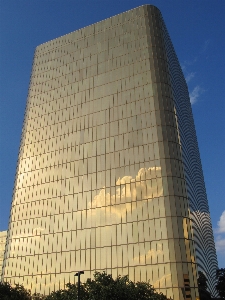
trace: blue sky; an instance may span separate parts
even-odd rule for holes
[[[225,267],[225,201],[224,197],[225,179],[225,128],[224,124],[225,114],[225,77],[224,73],[225,67],[224,55],[225,51],[225,40],[224,36],[225,24],[225,0],[152,0],[149,4],[155,5],[161,10],[187,81],[191,100],[202,162],[217,250],[219,267]],[[50,0],[0,0],[0,231],[7,229],[21,132],[34,51],[36,46],[40,44],[83,27],[146,3],[139,0]]]

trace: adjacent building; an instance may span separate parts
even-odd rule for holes
[[[3,279],[15,283],[22,283],[33,292],[49,293],[55,289],[63,288],[67,282],[74,282],[74,271],[83,270],[82,280],[93,276],[94,271],[105,271],[115,276],[129,274],[130,279],[136,281],[150,281],[157,290],[174,299],[194,299],[198,298],[197,281],[197,271],[202,270],[209,279],[209,290],[213,291],[213,277],[217,267],[217,261],[201,164],[187,86],[160,11],[154,6],[144,5],[48,42],[37,47],[35,53],[18,160],[3,270]]]

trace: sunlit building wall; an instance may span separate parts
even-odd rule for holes
[[[3,270],[4,279],[13,283],[22,283],[33,292],[49,293],[53,290],[63,288],[67,282],[74,282],[74,271],[83,270],[82,280],[93,276],[94,271],[105,271],[115,276],[129,274],[130,279],[136,281],[150,281],[157,290],[174,299],[197,298],[197,266],[199,253],[203,253],[199,261],[205,260],[203,248],[197,252],[194,238],[202,235],[197,217],[192,227],[191,215],[197,216],[194,203],[198,201],[192,189],[194,179],[188,169],[192,164],[184,141],[190,135],[196,149],[200,177],[199,185],[203,185],[202,202],[208,208],[205,193],[187,88],[175,54],[159,10],[152,6],[145,5],[74,32],[38,46],[35,53],[19,154]],[[215,250],[210,230],[211,252],[216,265]],[[188,111],[187,121],[185,115],[186,107]],[[191,124],[190,130],[186,123]]]
[[[7,231],[0,231],[0,282],[1,280],[2,268],[4,256],[5,247],[7,234]]]

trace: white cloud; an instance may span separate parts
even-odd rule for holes
[[[203,50],[201,51],[205,52],[207,49],[210,43],[210,39],[209,39],[205,41],[203,46]]]
[[[215,237],[215,245],[218,255],[218,259],[220,258],[223,262],[225,258],[225,234],[224,236],[225,230],[225,210],[224,210],[221,215],[219,220],[217,223],[218,227],[214,229]]]
[[[217,229],[217,233],[225,233],[225,209],[220,217],[220,219],[217,223],[218,227]]]
[[[127,203],[126,207],[124,206],[124,214],[128,208],[130,210],[129,206],[132,201],[136,201],[141,204],[141,199],[149,199],[162,196],[163,190],[161,175],[161,167],[153,167],[149,168],[141,168],[138,173],[134,178],[131,176],[125,176],[117,179],[116,185],[116,189],[115,194],[110,194],[104,186],[100,191],[94,198],[90,204],[89,202],[89,207],[95,208],[99,207],[105,210],[105,206],[110,206],[111,212],[121,215],[121,207],[114,204],[119,203]],[[131,209],[135,209],[134,204]]]
[[[199,97],[204,91],[198,84],[192,91],[190,94],[190,101],[192,105],[197,102]]]
[[[196,56],[194,59],[190,60],[185,60],[182,64],[182,70],[184,68],[185,70],[187,65],[188,66],[195,64],[198,59],[197,58]]]
[[[195,72],[192,72],[188,73],[185,77],[186,83],[188,83],[192,80],[191,79],[195,77]]]
[[[225,236],[224,238],[220,236],[219,236],[216,238],[215,245],[217,252],[220,252],[225,253]]]

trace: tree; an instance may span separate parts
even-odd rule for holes
[[[225,268],[220,268],[222,269],[218,269],[216,273],[217,280],[216,289],[218,293],[221,298],[221,299],[225,299]]]
[[[209,300],[211,299],[211,295],[210,294],[207,290],[207,282],[208,280],[203,272],[199,271],[199,276],[197,280],[198,283],[198,287],[200,300]]]
[[[111,275],[105,273],[95,272],[94,275],[94,280],[87,279],[85,283],[81,284],[80,289],[81,300],[125,300],[123,299],[130,300],[167,300],[166,296],[161,293],[157,293],[150,283],[142,282],[133,283],[133,282],[129,280],[128,276],[119,276],[114,280]],[[64,290],[60,290],[52,293],[46,297],[46,300],[62,300],[77,299],[77,285],[73,284],[67,284],[67,288]]]
[[[15,287],[13,287],[7,282],[0,282],[0,299],[5,300],[31,300],[31,296],[30,291],[27,291],[23,286],[23,285],[16,284]]]
[[[46,298],[47,297],[42,294],[38,293],[34,293],[34,295],[33,293],[31,299],[34,300],[45,300]]]
[[[112,278],[112,276],[105,273],[95,272],[93,280],[87,278],[86,282],[80,285],[80,298],[83,300],[129,300],[167,300],[166,296],[161,293],[157,293],[150,283],[143,282],[139,282],[135,283],[129,280],[128,276],[119,276],[115,279]],[[66,285],[66,289],[53,292],[48,296],[45,296],[38,294],[31,295],[29,290],[27,291],[23,286],[18,284],[13,287],[8,283],[0,283],[0,299],[4,300],[72,300],[77,299],[78,292],[78,288],[77,284],[73,284],[69,283]]]

